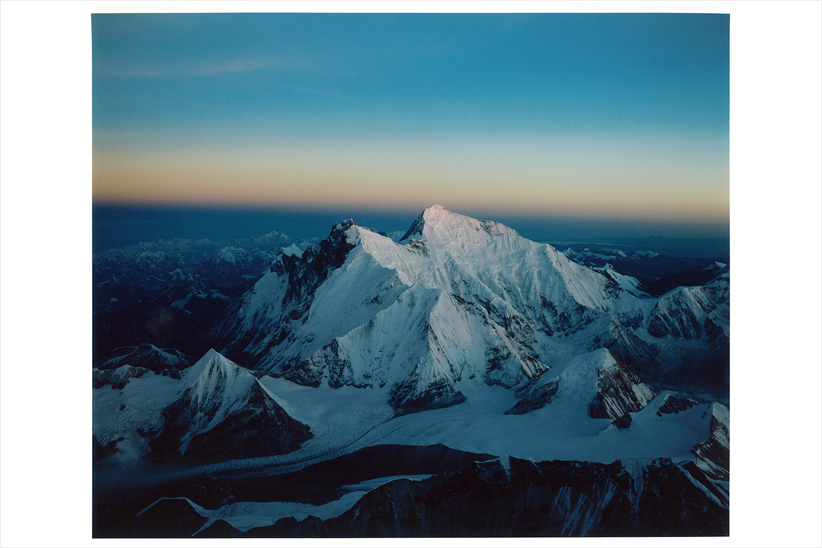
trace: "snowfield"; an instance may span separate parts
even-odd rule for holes
[[[690,449],[710,436],[712,405],[702,404],[677,414],[657,416],[656,411],[665,398],[659,395],[639,412],[633,413],[631,428],[618,430],[609,419],[591,419],[587,413],[587,405],[596,392],[596,376],[592,367],[582,371],[564,370],[560,383],[561,388],[551,404],[523,415],[504,415],[517,402],[512,392],[500,386],[491,386],[467,380],[457,386],[467,397],[465,402],[448,408],[431,410],[392,418],[391,408],[377,390],[349,388],[332,389],[325,386],[315,389],[299,386],[282,379],[262,378],[261,383],[285,408],[295,410],[293,417],[309,425],[316,436],[304,444],[300,450],[283,457],[283,460],[311,459],[324,454],[336,456],[375,444],[425,445],[439,444],[467,452],[507,455],[526,460],[582,460],[605,463],[627,458],[646,460],[666,456],[675,461],[691,460]],[[296,409],[312,411],[300,413]]]

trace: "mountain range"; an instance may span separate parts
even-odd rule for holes
[[[94,377],[95,499],[97,536],[156,534],[231,536],[312,536],[727,535],[729,494],[729,266],[713,260],[687,279],[700,282],[659,293],[662,286],[618,271],[612,263],[587,267],[552,246],[527,240],[500,223],[475,219],[434,206],[425,210],[404,234],[387,234],[343,220],[320,243],[289,242],[260,270],[260,256],[236,250],[207,280],[221,280],[217,307],[188,307],[192,297],[203,293],[202,278],[174,286],[177,310],[193,318],[178,337],[174,321],[163,338],[138,343],[121,334],[98,346]],[[143,479],[121,486],[109,472],[114,464],[139,469]],[[318,468],[327,470],[313,494],[288,487]],[[374,466],[371,474],[350,463],[392,453],[392,463]],[[169,279],[158,275],[158,287],[140,290],[161,300]],[[132,494],[113,509],[102,506],[115,492]],[[177,341],[184,347],[162,347],[162,341]],[[108,307],[106,321],[117,320]],[[261,494],[259,485],[275,486]]]

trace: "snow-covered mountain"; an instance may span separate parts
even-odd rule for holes
[[[227,359],[212,349],[188,371],[181,381],[187,387],[176,401],[163,410],[163,428],[148,442],[154,455],[185,456],[200,459],[214,459],[227,456],[235,458],[286,453],[297,449],[301,443],[311,437],[308,427],[289,416],[250,372]]]
[[[568,400],[573,399],[582,404],[586,404],[589,418],[605,418],[617,421],[631,412],[641,411],[653,398],[655,393],[606,348],[590,353],[576,357],[556,375],[548,372],[519,390],[520,401],[508,413],[521,414],[540,408],[552,402],[555,397]]]
[[[173,348],[163,349],[151,344],[145,343],[136,346],[115,348],[112,352],[115,356],[100,364],[97,368],[102,371],[116,368],[126,365],[145,368],[159,374],[168,374],[179,378],[180,372],[194,363],[194,358]]]
[[[699,287],[680,287],[668,293],[659,299],[651,312],[647,332],[656,337],[670,336],[676,339],[703,339],[711,341],[719,338],[726,340],[729,335],[730,314],[729,295],[729,270],[725,267],[719,270],[711,281]]]
[[[640,282],[642,291],[654,296],[660,296],[677,287],[701,285],[713,278],[717,270],[728,264],[728,251],[722,251],[715,245],[709,245],[708,249],[720,254],[715,257],[707,255],[701,258],[673,256],[662,254],[646,249],[639,249],[635,246],[640,244],[639,240],[633,247],[628,246],[624,249],[617,249],[606,244],[575,244],[571,247],[562,247],[564,254],[575,262],[596,269],[608,269],[632,277]],[[644,245],[650,245],[655,239],[650,239]]]
[[[95,361],[98,365],[117,356],[113,348],[151,343],[156,346],[171,347],[199,356],[210,347],[209,333],[215,321],[232,300],[240,298],[268,267],[283,247],[289,246],[297,249],[309,245],[275,232],[255,239],[223,241],[173,239],[168,241],[150,242],[124,248],[108,250],[93,257],[93,304]]]
[[[714,494],[720,502],[726,505],[729,503],[730,461],[729,456],[730,420],[728,408],[719,403],[714,403],[710,408],[711,421],[710,426],[710,438],[694,447],[692,451],[696,458],[694,462],[686,464],[686,468],[694,477],[699,478],[700,483]]]
[[[135,367],[128,364],[103,370],[96,368],[93,369],[93,384],[94,388],[99,388],[103,386],[108,385],[115,389],[122,389],[133,378],[141,378],[152,371],[143,367]]]
[[[657,360],[659,353],[678,354],[684,339],[708,359],[716,352],[717,329],[727,329],[727,277],[701,288],[685,288],[655,299],[642,292],[636,279],[618,273],[611,268],[591,269],[577,264],[551,246],[522,238],[512,229],[496,222],[476,220],[435,206],[425,210],[399,242],[348,221],[335,226],[326,240],[299,253],[281,253],[268,271],[245,296],[219,334],[228,342],[225,353],[259,370],[306,385],[380,387],[389,392],[393,408],[399,413],[459,403],[466,397],[455,387],[463,378],[519,390],[557,364],[601,347],[609,348],[627,366],[659,376],[663,370]]]
[[[611,265],[584,267],[549,245],[530,241],[500,223],[473,219],[436,206],[424,210],[406,233],[389,236],[344,220],[321,243],[283,247],[245,292],[200,315],[198,338],[214,347],[196,359],[174,349],[145,344],[111,349],[94,371],[94,462],[125,465],[150,459],[158,472],[144,480],[163,487],[138,493],[118,514],[105,516],[114,534],[211,535],[221,536],[542,535],[727,535],[729,494],[728,352],[730,331],[728,265],[712,264],[699,275],[707,281],[651,295],[640,281]],[[220,248],[217,258],[227,271],[247,260],[241,249]],[[450,452],[453,466],[443,468],[442,450]],[[180,314],[192,311],[178,299]]]

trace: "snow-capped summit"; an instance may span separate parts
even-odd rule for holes
[[[295,449],[310,436],[308,427],[291,418],[264,389],[253,374],[211,349],[183,376],[182,381],[187,387],[176,401],[163,411],[164,421],[162,429],[150,442],[151,450],[158,455],[184,455],[208,459],[229,456],[236,458],[284,453]]]
[[[335,225],[326,239],[298,253],[281,252],[268,271],[243,298],[220,334],[228,341],[225,351],[259,370],[307,385],[374,387],[384,389],[397,413],[458,403],[465,398],[456,385],[464,379],[512,388],[524,386],[554,365],[607,345],[630,367],[632,359],[652,362],[659,353],[646,327],[657,300],[639,290],[636,279],[621,275],[612,268],[599,271],[579,265],[551,246],[522,238],[516,231],[497,222],[474,219],[436,205],[424,210],[399,242],[348,220]],[[652,370],[651,364],[641,363],[645,370]]]
[[[443,240],[455,242],[467,242],[478,236],[482,237],[493,236],[498,237],[503,236],[518,237],[516,231],[500,223],[493,221],[480,220],[449,211],[440,205],[435,205],[428,208],[417,218],[401,241],[416,238],[424,238],[428,240]]]
[[[249,372],[223,356],[211,348],[190,370],[183,378],[184,382],[194,379],[189,386],[190,398],[190,403],[204,413],[199,419],[198,429],[206,429],[222,420],[246,402],[249,391],[256,382],[256,378]]]

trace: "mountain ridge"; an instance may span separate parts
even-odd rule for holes
[[[423,211],[405,233],[389,236],[347,220],[335,224],[326,238],[314,244],[284,247],[240,297],[226,301],[219,316],[202,316],[215,330],[199,334],[213,346],[197,360],[151,343],[120,348],[95,371],[95,460],[101,465],[151,463],[157,475],[140,481],[161,484],[135,515],[121,514],[131,532],[155,526],[167,533],[204,536],[275,535],[471,535],[726,534],[729,485],[729,409],[711,394],[727,385],[730,277],[727,264],[708,265],[698,286],[679,287],[656,297],[642,290],[641,282],[609,264],[589,269],[549,245],[530,241],[503,224],[475,219],[434,206]],[[325,470],[345,470],[355,455],[378,455],[387,446],[405,449],[390,454],[440,454],[440,448],[462,453],[459,466],[429,476],[401,461],[384,468],[389,478],[365,467],[353,486],[344,482],[345,473],[327,484],[300,490],[300,496],[266,492],[262,484],[295,485],[316,465]],[[243,268],[244,253],[223,247],[219,256],[226,269]],[[294,479],[269,482],[268,477],[292,475]],[[506,508],[491,508],[503,495]]]
[[[402,401],[416,402],[430,385],[439,404],[462,401],[455,384],[465,373],[512,387],[530,381],[536,373],[550,369],[552,362],[565,360],[605,344],[629,367],[659,375],[664,369],[657,364],[660,348],[674,346],[682,331],[657,326],[691,325],[680,317],[696,306],[719,311],[719,322],[726,309],[713,304],[710,295],[694,305],[674,307],[673,318],[661,314],[661,300],[640,292],[635,278],[580,266],[551,246],[526,240],[504,224],[465,217],[436,204],[422,212],[399,242],[347,220],[334,226],[328,238],[299,254],[281,253],[268,271],[243,298],[221,329],[226,355],[236,355],[261,372],[316,386],[323,378],[334,387],[346,382],[356,386],[383,386],[391,376],[397,412],[404,412]],[[393,365],[387,373],[385,348],[403,347],[419,369],[401,376]],[[497,364],[518,362],[520,371],[497,377],[468,364]],[[464,350],[476,347],[476,339],[490,343],[468,358]],[[390,333],[403,333],[402,340],[392,341]],[[711,329],[699,331],[690,339],[698,339]],[[411,346],[407,338],[416,337],[417,343]]]

